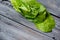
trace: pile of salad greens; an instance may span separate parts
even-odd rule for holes
[[[21,15],[22,15],[28,20],[32,22],[36,25],[36,28],[44,32],[51,32],[52,30],[55,26],[55,20],[54,19],[46,9],[41,3],[36,0],[10,0],[12,5],[13,5],[13,7],[18,13],[19,11]]]

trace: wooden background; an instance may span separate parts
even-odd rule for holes
[[[56,26],[53,30],[52,32],[48,33],[44,33],[35,28],[35,25],[24,18],[24,17],[14,10],[9,0],[8,1],[6,0],[5,1],[3,0],[4,1],[0,0],[0,40],[60,40],[60,0],[37,0],[40,2],[44,5],[45,5],[48,11],[52,13],[52,15],[54,18],[56,22]]]

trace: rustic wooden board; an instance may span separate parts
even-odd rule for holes
[[[54,17],[56,22],[56,28],[55,29],[53,29],[53,31],[51,33],[44,33],[36,29],[34,24],[28,21],[18,13],[13,8],[11,8],[11,4],[9,2],[6,2],[4,1],[4,2],[2,2],[2,4],[0,3],[0,15],[2,15],[0,16],[1,20],[0,20],[0,25],[2,26],[1,28],[3,30],[2,35],[6,35],[7,33],[6,31],[8,31],[11,30],[10,33],[15,35],[13,35],[13,38],[11,37],[12,35],[9,34],[7,35],[8,36],[8,38],[11,38],[11,40],[16,38],[16,40],[18,39],[19,40],[19,37],[22,37],[22,38],[20,38],[20,40],[24,40],[27,39],[27,40],[32,40],[33,39],[33,40],[36,40],[37,39],[37,40],[55,40],[56,39],[56,40],[60,40],[60,35],[59,34],[60,34],[60,19],[59,18]],[[56,14],[56,13],[53,12],[55,10],[51,11],[53,9],[51,8],[51,10],[50,10],[50,6],[47,5],[48,5],[43,3],[44,2],[44,0],[41,1],[41,0],[40,0],[43,4],[47,6],[47,9],[49,9],[52,13],[58,16],[60,15],[59,13]],[[29,39],[30,38],[24,37],[24,35],[22,35],[22,34],[25,33],[26,35],[30,35],[29,37],[34,37],[35,38]],[[5,29],[3,30],[3,28],[4,26],[8,26],[8,28],[9,30],[7,30]],[[22,34],[19,34],[19,32],[21,33],[21,32],[24,32]],[[20,30],[17,34],[16,31]],[[16,34],[18,35],[17,37],[15,37],[16,36]],[[11,33],[11,31],[15,33]],[[7,3],[7,4],[4,4],[4,3]],[[6,31],[4,32],[4,30],[6,30]],[[6,33],[6,34],[3,34],[3,33]],[[22,38],[25,38],[25,39],[22,39]],[[13,30],[11,30],[12,28]],[[48,3],[45,1],[45,2]],[[33,35],[33,36],[30,36]],[[8,40],[8,39],[5,39]],[[49,2],[51,2],[49,1]],[[5,5],[7,5],[5,6]],[[57,12],[59,12],[57,11]],[[21,27],[21,26],[23,26]],[[17,30],[17,29],[19,29]],[[54,39],[54,38],[56,38]],[[9,4],[8,4],[9,3]],[[58,14],[59,14],[59,15]],[[1,22],[2,21],[2,22]],[[3,25],[3,26],[2,26]],[[7,27],[6,27],[7,28]],[[10,27],[11,27],[11,28]],[[16,28],[15,28],[16,27]],[[10,29],[9,29],[10,28]],[[15,28],[15,29],[14,29]],[[20,36],[19,36],[20,35]],[[40,38],[41,37],[41,38]]]
[[[37,0],[46,6],[50,13],[51,12],[53,14],[54,14],[60,17],[60,0]]]
[[[54,40],[51,38],[42,34],[34,31],[28,28],[23,26],[24,26],[13,21],[12,21],[0,15],[1,20],[0,20],[0,28],[2,33],[3,32],[4,34],[2,34],[4,37],[6,35],[14,39],[16,39],[16,40]],[[4,34],[6,34],[4,35]],[[7,37],[6,37],[8,39]]]

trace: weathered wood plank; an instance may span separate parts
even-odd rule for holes
[[[60,0],[37,0],[46,6],[50,13],[51,12],[53,14],[54,14],[60,17]]]
[[[1,31],[8,35],[9,36],[13,37],[11,38],[16,38],[18,40],[53,40],[53,39],[46,36],[42,34],[36,32],[26,27],[24,27],[24,26],[17,23],[6,18],[2,16],[0,16],[0,18],[2,18],[0,21],[0,27]],[[3,20],[4,20],[4,21],[3,22]]]
[[[16,40],[16,39],[9,36],[3,32],[0,32],[0,40]]]
[[[35,29],[35,30],[38,30],[35,28],[35,25],[32,23],[28,21],[15,11],[12,9],[8,7],[0,4],[0,9],[2,9],[0,10],[0,14],[2,14],[20,23],[23,23],[25,25],[29,26],[31,28]],[[55,37],[56,39],[60,40],[60,35],[59,35],[60,34],[60,31],[59,31],[60,29],[59,30],[54,29],[51,33],[44,33],[46,35],[50,36],[50,37]],[[60,26],[60,19],[57,18],[55,18],[58,25],[55,25],[58,26],[59,25]],[[57,28],[60,28],[60,27],[57,27]],[[4,21],[4,20],[1,20]],[[5,10],[5,9],[7,9]],[[38,31],[39,31],[39,30]],[[42,33],[42,32],[41,33]]]

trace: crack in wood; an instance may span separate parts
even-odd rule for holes
[[[17,20],[14,20],[4,15],[0,14],[2,16],[8,18],[8,19],[13,21],[24,26],[25,27],[26,27],[34,31],[44,35],[48,37],[53,39],[54,40],[55,40],[55,37],[52,37],[45,34],[34,29],[28,26],[16,21]]]

